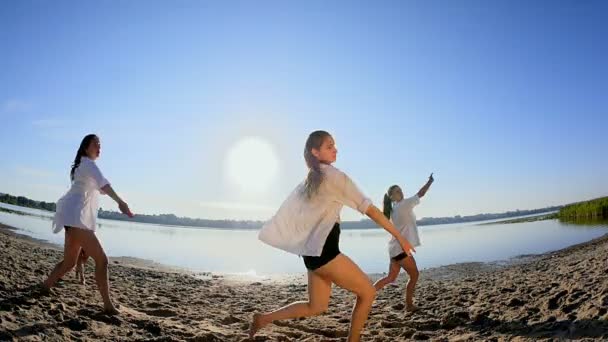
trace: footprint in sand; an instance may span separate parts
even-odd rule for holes
[[[401,303],[397,303],[399,304],[392,305],[391,308],[395,310],[399,310],[399,311],[404,309],[405,307],[405,305]]]
[[[82,331],[88,328],[89,326],[88,322],[78,319],[71,319],[61,323],[61,326],[62,325],[73,331]]]
[[[159,323],[154,321],[146,320],[137,320],[133,322],[137,327],[146,331],[154,335],[158,336],[162,333],[162,329]]]
[[[147,315],[159,317],[174,317],[178,315],[175,311],[168,309],[155,309],[153,310],[143,310],[141,311],[147,314]]]
[[[104,323],[117,326],[121,326],[123,322],[118,316],[113,315],[109,315],[94,309],[84,308],[77,311],[78,316],[87,317],[93,320]]]
[[[145,303],[146,307],[150,308],[155,309],[159,308],[163,306],[163,304],[156,302],[151,302],[149,303]]]
[[[305,332],[319,335],[331,338],[340,338],[348,336],[348,330],[339,330],[335,328],[333,329],[329,327],[325,329],[321,329],[312,327],[313,328],[307,326],[295,323],[280,321],[276,321],[275,325],[283,327],[286,327],[294,329]]]
[[[229,325],[242,322],[242,320],[234,316],[230,315],[227,316],[221,319],[221,324],[225,325]]]
[[[398,328],[402,328],[406,327],[411,324],[409,322],[397,321],[383,321],[379,324],[384,328],[392,328],[390,329]]]
[[[561,300],[568,292],[569,291],[563,290],[562,290],[551,298],[551,299],[548,300],[547,305],[548,309],[550,310],[554,310],[558,308]]]

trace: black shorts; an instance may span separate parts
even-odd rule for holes
[[[402,260],[406,258],[407,256],[408,255],[404,252],[402,253],[401,253],[396,256],[391,258],[393,261],[397,262]]]
[[[303,256],[304,262],[307,269],[312,271],[317,269],[325,265],[331,261],[340,254],[339,245],[340,227],[338,222],[333,227],[325,242],[320,256]]]

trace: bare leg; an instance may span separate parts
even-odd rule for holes
[[[92,257],[95,262],[95,274],[97,285],[104,303],[104,311],[109,314],[117,314],[119,313],[112,303],[109,293],[108,266],[108,259],[98,239],[93,231],[78,229],[82,242],[82,246],[86,253]]]
[[[88,255],[86,253],[84,249],[81,249],[78,260],[76,268],[76,273],[79,280],[80,284],[84,285],[86,284],[84,274],[84,266],[86,263],[88,259]]]
[[[331,281],[325,279],[312,271],[308,271],[308,288],[309,300],[296,302],[290,304],[272,312],[263,314],[255,313],[253,317],[253,321],[250,326],[249,334],[251,338],[261,329],[268,324],[274,321],[292,318],[313,316],[318,315],[327,310],[328,305],[331,292]]]
[[[394,282],[396,280],[401,269],[401,267],[399,263],[394,261],[390,259],[389,267],[389,271],[388,275],[376,281],[374,284],[376,291],[380,290],[387,285]]]
[[[335,259],[314,272],[322,277],[330,280],[337,285],[357,295],[356,302],[352,312],[350,328],[347,342],[356,342],[360,341],[360,334],[367,320],[371,307],[376,295],[376,291],[367,275],[349,258],[343,254],[339,254]]]
[[[48,290],[56,284],[56,282],[68,272],[73,269],[77,261],[79,250],[80,252],[80,242],[74,228],[70,228],[65,231],[64,255],[64,259],[58,263],[48,277],[43,283],[43,289]]]
[[[413,256],[409,256],[404,259],[400,261],[400,264],[409,275],[409,280],[407,284],[406,291],[406,311],[414,311],[417,309],[413,302],[415,289],[419,276],[419,272],[415,260]]]

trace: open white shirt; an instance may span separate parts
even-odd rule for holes
[[[316,194],[310,200],[303,194],[304,182],[300,183],[292,192],[281,206],[275,215],[261,229],[258,236],[260,240],[272,246],[297,255],[306,256],[320,256],[327,237],[336,222],[340,222],[340,212],[343,206],[346,205],[364,214],[372,203],[370,199],[365,196],[345,173],[330,165],[321,164],[321,169],[323,180]]]
[[[96,220],[99,208],[98,197],[102,187],[109,184],[108,180],[104,177],[94,161],[86,157],[82,157],[80,165],[76,169],[74,173],[74,179],[68,192],[57,201],[56,210],[52,225],[54,233],[58,233],[66,226],[96,231]]]
[[[402,200],[398,202],[394,203],[391,219],[395,227],[399,232],[413,247],[420,246],[420,242],[419,235],[416,223],[416,217],[413,211],[413,208],[420,203],[420,199],[418,195],[413,196]],[[393,236],[389,242],[389,253],[391,258],[392,258],[404,252],[401,246],[396,238]]]

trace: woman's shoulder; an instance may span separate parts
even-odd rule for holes
[[[331,165],[323,164],[321,168],[322,171],[325,178],[325,180],[334,181],[342,180],[348,176],[344,173],[344,172],[337,168]]]
[[[88,174],[92,173],[94,174],[98,172],[100,172],[98,167],[95,161],[90,159],[86,157],[82,157],[81,160],[79,167],[80,171]]]
[[[336,176],[345,175],[347,174],[335,166],[328,164],[321,164],[321,169],[325,176],[326,175],[331,176]]]
[[[414,196],[402,199],[402,200],[396,203],[395,202],[394,208],[410,208],[412,207],[419,202],[419,197],[416,195],[414,195]]]
[[[83,157],[82,159],[81,157],[81,165],[86,165],[90,167],[98,168],[97,162],[87,157]]]
[[[93,164],[94,165],[95,163],[96,162],[87,157],[82,157],[80,163],[80,165],[89,165]]]

